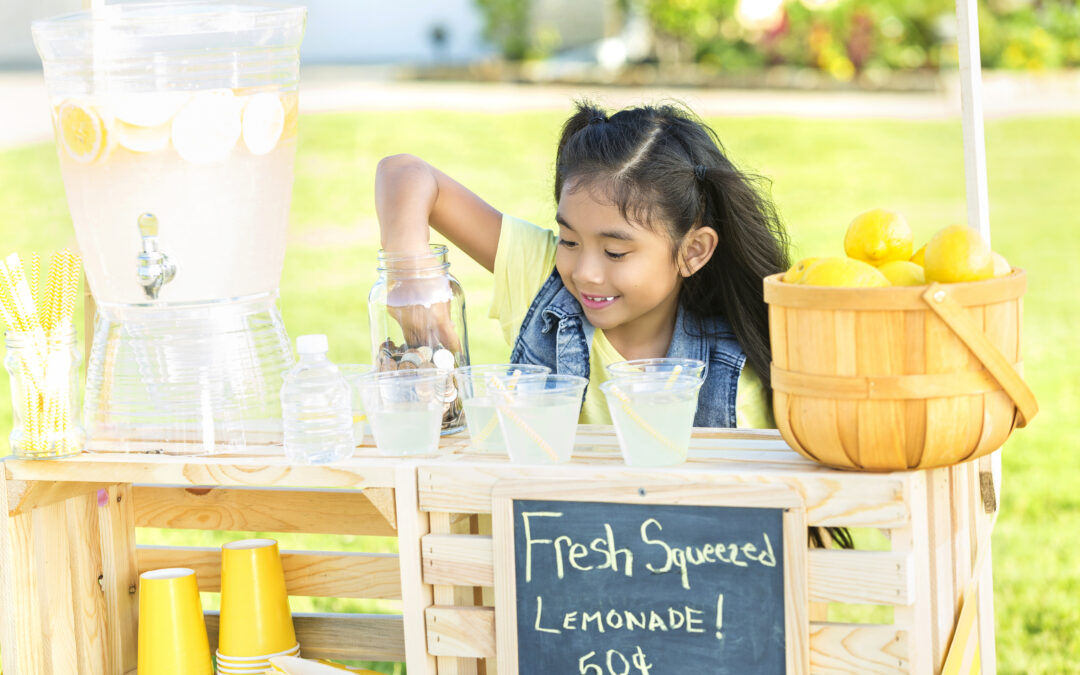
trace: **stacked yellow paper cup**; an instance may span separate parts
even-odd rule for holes
[[[219,642],[216,655],[218,672],[224,675],[263,673],[271,667],[269,658],[298,655],[299,651],[289,606],[282,565],[276,541],[271,539],[250,539],[228,543],[222,546],[221,599]]]
[[[140,588],[138,638],[138,671],[140,675],[212,675],[213,671],[203,613],[194,571],[186,568],[169,568],[145,572],[140,577]]]

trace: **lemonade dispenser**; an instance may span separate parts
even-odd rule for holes
[[[306,11],[303,7],[242,1],[223,4],[205,1],[109,5],[33,23],[33,38],[43,61],[67,200],[97,311],[87,372],[85,420],[92,447],[154,452],[165,443],[198,454],[280,441],[280,390],[283,374],[292,363],[290,346],[276,302],[284,258],[295,149],[299,56]]]

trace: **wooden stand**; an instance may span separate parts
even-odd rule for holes
[[[810,617],[807,662],[812,673],[940,673],[981,541],[988,541],[997,491],[992,483],[980,485],[977,463],[925,471],[871,474],[829,470],[798,456],[772,431],[698,430],[692,443],[691,461],[674,469],[635,469],[623,465],[611,427],[582,426],[572,464],[534,468],[467,452],[467,439],[446,440],[438,457],[387,459],[363,446],[350,461],[325,467],[289,466],[281,456],[178,457],[165,454],[89,454],[58,461],[5,460],[0,494],[7,516],[0,531],[0,573],[4,618],[0,642],[5,672],[32,674],[123,674],[135,671],[139,572],[162,567],[193,567],[202,591],[219,591],[219,549],[136,546],[136,527],[397,536],[399,556],[317,551],[286,551],[283,558],[290,595],[402,600],[401,616],[329,614],[295,616],[297,632],[305,657],[403,661],[414,674],[494,673],[497,648],[493,600],[498,542],[476,531],[489,518],[500,490],[523,480],[537,486],[589,482],[593,501],[604,501],[604,485],[678,486],[667,503],[679,503],[679,495],[708,495],[735,487],[795,494],[808,525],[880,529],[892,544],[887,551],[807,550],[804,582],[810,605],[798,611]],[[822,602],[892,607],[891,624],[841,624],[818,620]],[[992,588],[985,582],[978,587],[983,672],[994,672]],[[216,615],[207,613],[212,647],[216,642]]]

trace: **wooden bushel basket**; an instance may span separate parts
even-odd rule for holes
[[[1023,427],[1039,409],[1034,396],[1020,376],[1022,305],[1027,276],[1016,268],[1010,275],[980,282],[891,288],[831,288],[782,283],[780,274],[765,278],[764,297],[769,306],[775,420],[783,438],[798,452],[830,467],[885,471],[946,466],[983,456],[1001,447],[1015,427]]]

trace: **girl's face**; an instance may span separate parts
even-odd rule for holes
[[[616,205],[599,198],[586,187],[570,190],[564,186],[555,218],[559,224],[559,237],[556,266],[563,283],[579,302],[592,325],[603,330],[609,339],[628,359],[637,357],[626,353],[627,347],[653,343],[659,335],[669,340],[673,328],[682,276],[672,253],[672,241],[666,234],[629,223]],[[659,355],[666,353],[666,341],[663,350]]]

